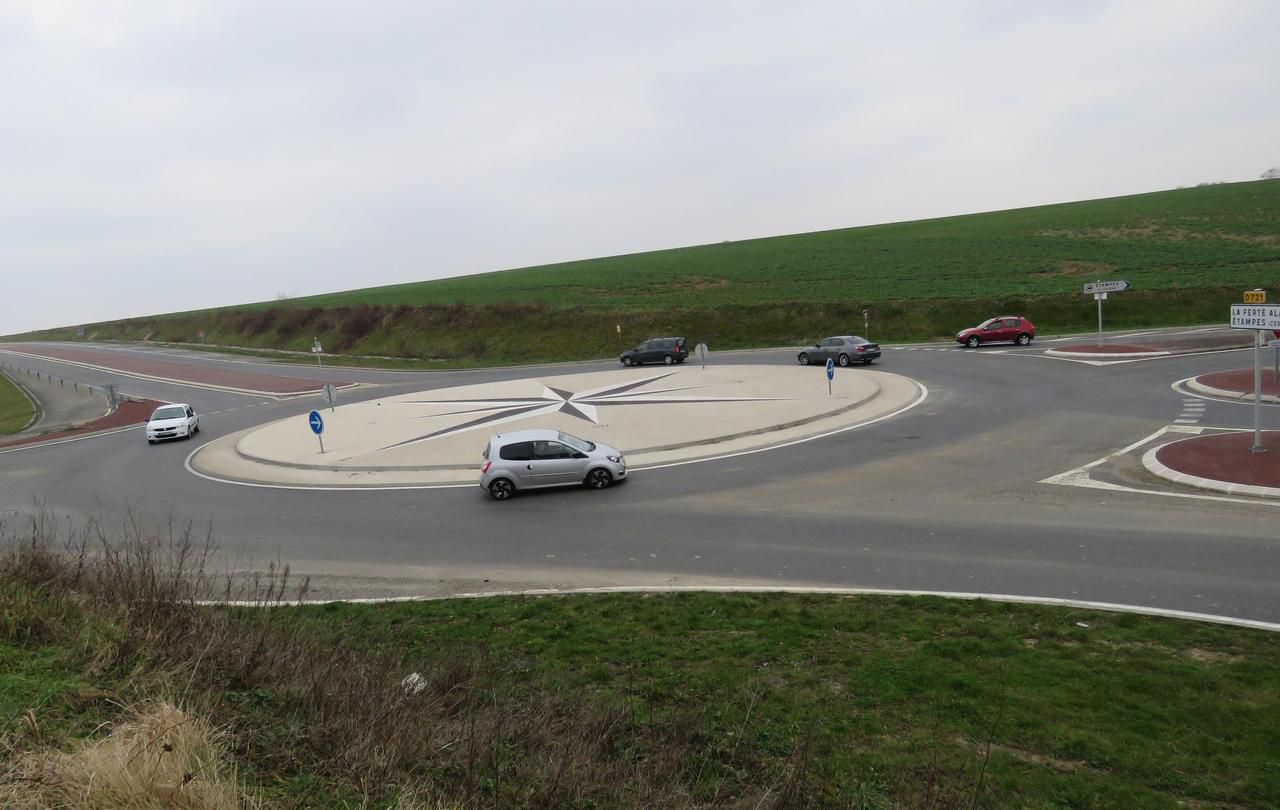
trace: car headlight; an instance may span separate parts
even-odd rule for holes
[[[616,464],[621,462],[621,456],[608,455],[607,458],[610,461]]]

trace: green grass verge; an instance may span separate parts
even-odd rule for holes
[[[0,372],[0,436],[13,434],[25,428],[31,421],[35,413],[31,402],[12,380]]]
[[[306,351],[315,335],[334,352],[414,358],[443,365],[555,361],[607,356],[652,335],[677,334],[724,349],[803,343],[824,335],[863,331],[862,309],[872,310],[870,336],[883,342],[945,338],[994,314],[1024,314],[1046,332],[1084,331],[1094,326],[1095,308],[1080,286],[1097,278],[1126,278],[1135,288],[1108,301],[1107,324],[1118,327],[1221,323],[1242,290],[1264,286],[1280,276],[1280,181],[1254,181],[999,212],[760,239],[573,262],[220,309],[111,322],[28,334],[27,339],[114,339],[194,342],[199,331],[213,344]]]
[[[546,796],[552,778],[603,783],[553,788],[584,799],[564,806],[639,807],[658,789],[640,779],[674,745],[680,755],[661,772],[663,796],[684,796],[688,806],[741,806],[766,797],[792,807],[968,807],[976,790],[982,807],[1091,807],[1272,806],[1280,800],[1273,731],[1280,726],[1280,636],[1259,631],[1120,614],[932,598],[680,594],[502,598],[363,606],[341,604],[277,610],[272,619],[353,667],[388,655],[395,672],[437,673],[468,659],[482,662],[474,675],[450,687],[489,704],[507,725],[465,768],[424,759],[410,776],[428,779],[449,806],[514,806]],[[307,768],[321,742],[307,736],[307,697],[290,681],[239,682],[224,671],[211,678],[197,666],[176,668],[192,700],[217,689],[218,722],[234,728],[240,770],[282,806],[326,806],[371,795],[352,782]],[[111,634],[73,610],[57,611],[74,630],[62,643],[21,644],[12,628],[0,645],[0,707],[10,732],[23,730],[23,713],[32,708],[44,736],[64,740],[113,715],[102,695],[125,697],[148,681],[140,653],[116,658],[108,668],[89,636]],[[584,717],[613,706],[605,756],[623,765],[618,773],[555,775],[554,761],[573,741],[531,752],[526,738],[563,715]],[[517,755],[547,758],[544,783],[511,779]],[[247,629],[261,624],[250,611],[240,613]]]

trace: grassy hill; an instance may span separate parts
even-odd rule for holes
[[[1125,277],[1135,290],[1108,301],[1109,324],[1133,326],[1221,321],[1242,289],[1265,286],[1280,277],[1280,181],[1254,181],[945,218],[776,237],[571,262],[434,281],[372,288],[229,308],[87,325],[84,337],[193,341],[202,328],[210,343],[304,350],[316,334],[334,351],[462,362],[565,359],[606,355],[651,334],[684,334],[715,349],[796,343],[830,332],[862,331],[862,309],[872,309],[872,337],[882,340],[944,338],[998,310],[1026,314],[1044,331],[1087,329],[1094,323],[1094,302],[1080,292],[1083,281]],[[34,333],[29,337],[74,339],[75,328]]]

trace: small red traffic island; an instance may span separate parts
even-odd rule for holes
[[[1094,354],[1163,354],[1167,351],[1154,347],[1145,345],[1103,342],[1084,342],[1055,347],[1055,351],[1067,353]]]
[[[1192,380],[1194,389],[1202,392],[1239,398],[1251,398],[1255,391],[1254,368],[1245,368],[1212,373],[1198,376]],[[1266,401],[1280,401],[1280,378],[1275,374],[1274,367],[1261,369],[1261,392]]]
[[[166,403],[153,400],[124,400],[111,413],[90,422],[71,428],[54,432],[25,436],[20,438],[0,440],[0,448],[7,448],[56,442],[68,439],[106,433],[145,423],[156,408]]]
[[[1234,494],[1280,497],[1280,431],[1272,430],[1260,433],[1264,452],[1251,452],[1255,439],[1254,431],[1239,431],[1191,437],[1164,445],[1148,452],[1142,462],[1151,473],[1177,483]]]

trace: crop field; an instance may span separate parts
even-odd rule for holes
[[[945,218],[705,245],[230,307],[47,330],[20,336],[24,339],[151,341],[194,344],[200,331],[211,348],[306,351],[317,336],[336,362],[451,367],[605,357],[652,335],[682,335],[718,350],[799,344],[827,335],[863,331],[863,309],[871,311],[870,337],[881,342],[943,339],[994,314],[1021,314],[1033,319],[1042,335],[1090,330],[1095,322],[1093,300],[1082,293],[1082,283],[1103,278],[1126,278],[1133,288],[1108,304],[1107,323],[1115,328],[1220,323],[1242,290],[1274,285],[1280,277],[1280,181],[1254,181]]]
[[[1280,275],[1280,181],[1259,181],[1199,187],[1118,198],[760,239],[589,260],[437,281],[366,289],[297,299],[298,306],[465,304],[483,305],[506,301],[544,301],[549,307],[626,308],[642,309],[845,299],[873,301],[1043,295],[1078,292],[1084,282],[1120,274],[1143,290],[1255,286]]]

